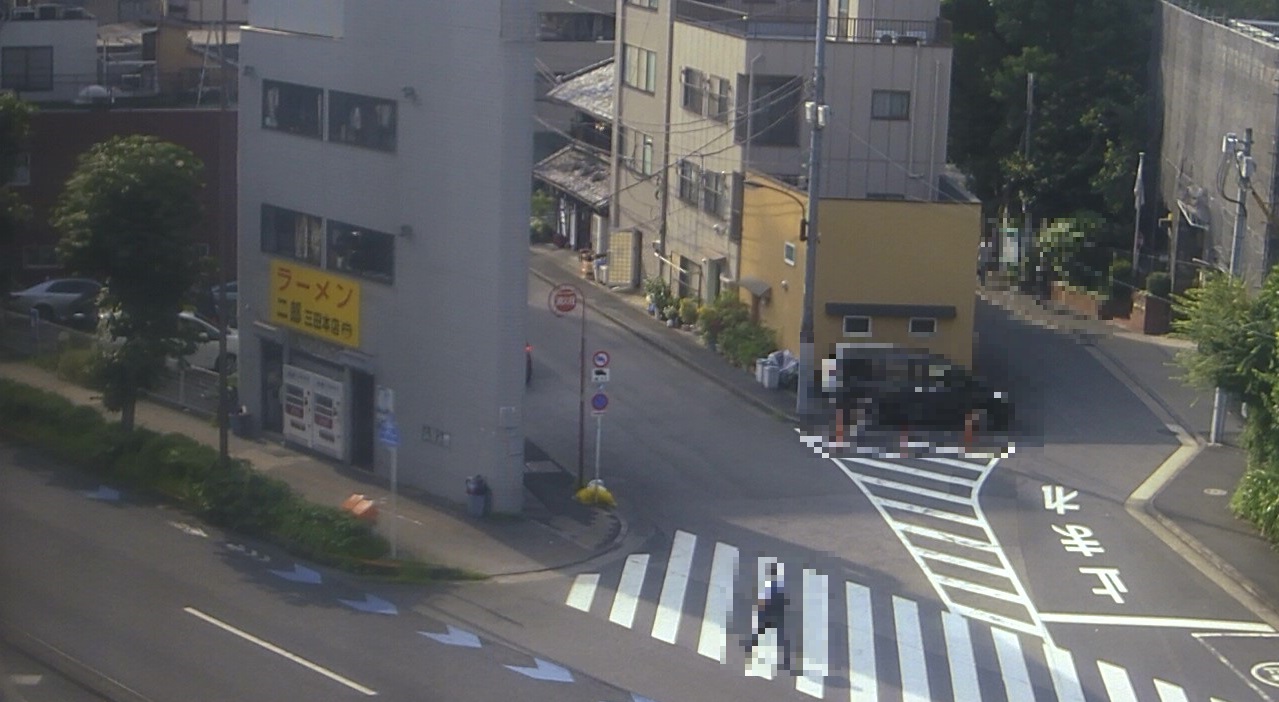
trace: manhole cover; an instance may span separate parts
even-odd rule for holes
[[[1226,490],[1217,488],[1207,488],[1203,491],[1206,495],[1216,497],[1224,496],[1228,494]]]

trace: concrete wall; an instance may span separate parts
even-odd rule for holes
[[[95,84],[98,80],[98,59],[96,47],[97,21],[93,19],[51,19],[37,20],[5,21],[0,36],[0,47],[34,47],[51,46],[53,50],[53,89],[49,91],[30,91],[21,93],[21,98],[35,102],[68,102],[74,100],[82,88]]]

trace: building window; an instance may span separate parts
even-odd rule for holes
[[[909,91],[874,90],[872,94],[872,119],[889,120],[909,120],[910,104],[910,95]]]
[[[15,155],[14,169],[7,184],[14,186],[25,186],[30,185],[30,179],[31,175],[30,171],[31,155],[29,152],[22,152]]]
[[[330,220],[328,224],[328,238],[327,267],[331,270],[342,272],[390,284],[394,277],[394,261],[395,235],[389,234]]]
[[[263,82],[262,124],[264,128],[315,138],[322,138],[321,123],[322,117],[323,89],[268,80]]]
[[[708,109],[707,116],[718,121],[724,122],[728,121],[731,111],[731,87],[728,79],[716,77],[712,77],[709,82]]]
[[[321,218],[266,204],[263,203],[261,213],[261,247],[263,252],[284,256],[318,266],[322,263],[323,227]]]
[[[200,258],[206,258],[211,256],[211,246],[207,243],[197,243],[193,245],[193,251],[196,256]]]
[[[658,8],[658,0],[626,0],[626,3],[635,6],[655,10]]]
[[[332,141],[386,151],[394,151],[396,147],[396,105],[393,101],[330,90],[328,106],[328,139]]]
[[[681,160],[678,165],[678,195],[679,199],[694,206],[699,205],[699,194],[700,168],[695,164],[686,160]]]
[[[912,336],[925,337],[932,336],[936,333],[937,327],[937,322],[936,318],[911,318],[909,321],[909,334]]]
[[[785,263],[792,266],[796,265],[796,245],[792,242],[785,242],[784,245],[783,258]]]
[[[551,12],[549,13],[539,13],[539,40],[552,42],[561,41],[583,42],[612,41],[614,37],[614,16],[590,12]]]
[[[705,212],[721,219],[725,217],[724,211],[727,198],[727,178],[725,173],[703,171],[702,178],[701,209]]]
[[[867,316],[845,316],[843,319],[843,335],[853,337],[867,337],[871,336],[871,318]]]
[[[624,55],[624,80],[626,85],[651,93],[655,92],[657,67],[655,52],[631,45],[626,45]]]
[[[684,109],[700,114],[704,112],[706,78],[702,72],[691,68],[685,68],[682,72],[681,82],[683,87],[681,104]]]
[[[25,269],[43,269],[60,268],[60,263],[54,245],[34,245],[22,247],[22,264]]]
[[[0,88],[22,92],[36,92],[51,91],[53,87],[53,46],[39,46],[37,47],[5,47],[0,53]]]
[[[763,76],[755,76],[750,90],[738,91],[751,93],[749,100],[740,106],[737,128],[737,141],[746,141],[748,126],[752,136],[751,143],[768,146],[797,146],[799,142],[800,108],[803,95],[803,80],[794,76]],[[743,77],[743,84],[748,85],[752,83]]]

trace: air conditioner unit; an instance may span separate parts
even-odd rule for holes
[[[922,44],[927,42],[929,34],[925,31],[903,31],[895,39],[896,43],[903,44]]]
[[[37,16],[36,9],[29,7],[18,7],[11,12],[10,19],[15,21],[24,20],[34,20]]]
[[[62,9],[62,19],[87,19],[90,17],[84,8],[72,6],[67,6]]]
[[[893,43],[897,39],[898,33],[891,30],[876,30],[876,35],[878,43]]]
[[[37,19],[44,20],[54,20],[59,18],[62,10],[61,6],[54,4],[47,4],[41,4],[36,6]]]

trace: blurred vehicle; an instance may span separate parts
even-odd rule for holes
[[[822,393],[841,410],[865,412],[864,421],[870,427],[948,430],[963,430],[969,417],[974,416],[981,431],[1005,432],[1011,427],[1012,406],[1006,393],[993,390],[961,367],[938,355],[888,344],[849,344],[839,344],[835,356],[822,361]]]
[[[181,358],[188,366],[214,371],[219,371],[219,343],[220,331],[216,325],[193,312],[185,311],[179,313],[178,327],[182,338],[191,340],[194,344],[194,350]],[[226,369],[228,374],[234,374],[238,367],[239,340],[237,330],[229,328],[226,340]],[[172,357],[169,361],[170,366],[177,366],[180,360]],[[119,344],[120,339],[105,342],[111,344]],[[108,333],[103,329],[102,334]]]
[[[197,312],[205,318],[215,322],[220,319],[219,308],[221,289],[221,285],[213,285],[198,292],[196,306]],[[229,281],[226,285],[226,292],[227,324],[231,327],[237,326],[238,297],[238,281]]]
[[[90,312],[103,285],[91,279],[69,278],[48,280],[21,291],[10,293],[6,306],[22,314],[30,314],[33,310],[43,319],[56,322],[70,320],[73,314]]]

